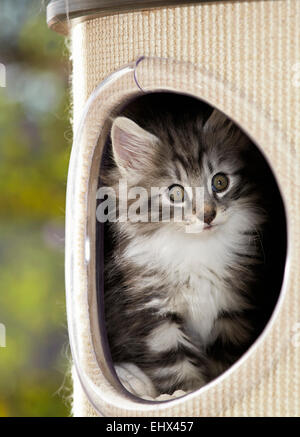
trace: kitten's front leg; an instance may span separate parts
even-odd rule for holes
[[[143,347],[142,359],[134,364],[129,362],[124,362],[116,365],[115,368],[120,381],[127,390],[137,396],[155,398],[162,394],[167,394],[171,395],[178,390],[182,390],[188,392],[195,390],[205,385],[206,381],[205,371],[206,359],[201,351],[192,342],[185,333],[177,317],[169,314],[162,318],[160,322],[156,321],[155,326],[142,341]]]
[[[195,390],[203,386],[207,382],[205,374],[206,359],[202,351],[191,340],[185,333],[179,316],[169,312],[166,317],[153,329],[146,339],[145,343],[147,347],[148,364],[145,365],[143,369],[150,377],[158,392],[172,395],[175,391],[180,390],[187,392]]]
[[[216,320],[214,328],[212,332],[212,336],[214,340],[208,347],[206,352],[207,352],[209,362],[208,367],[208,374],[209,380],[215,379],[217,377],[229,368],[234,362],[238,360],[249,347],[254,338],[253,335],[253,327],[245,314],[246,312],[242,313],[236,312],[230,312],[224,313]]]

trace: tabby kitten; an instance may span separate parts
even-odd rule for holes
[[[176,390],[190,391],[201,387],[226,370],[247,350],[263,327],[260,300],[264,292],[264,253],[261,239],[268,222],[268,170],[263,158],[247,136],[221,112],[197,100],[184,96],[175,97],[167,94],[146,97],[139,108],[130,118],[124,115],[114,118],[111,131],[111,157],[103,164],[101,184],[114,187],[118,202],[120,197],[118,185],[120,179],[126,180],[128,192],[132,187],[143,187],[149,193],[145,201],[148,209],[140,221],[123,220],[106,223],[106,252],[104,278],[106,327],[111,355],[121,382],[135,395],[154,397],[162,393],[172,394]],[[203,187],[205,210],[198,214],[194,207],[182,221],[174,221],[174,210],[177,203],[193,202],[184,187]],[[169,202],[172,219],[166,222],[162,218],[162,206]],[[151,199],[151,187],[166,187],[156,199]],[[151,222],[151,204],[159,203],[158,212]],[[128,211],[119,211],[117,202],[116,210],[117,218]],[[128,201],[128,210],[134,200]]]

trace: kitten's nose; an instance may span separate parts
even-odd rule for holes
[[[209,225],[210,225],[212,221],[213,221],[216,216],[216,210],[213,206],[209,205],[205,205],[204,210],[204,222]]]

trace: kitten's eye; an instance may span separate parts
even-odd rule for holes
[[[229,178],[223,173],[218,173],[212,177],[212,190],[219,193],[225,190],[228,186],[229,182]]]
[[[185,193],[184,188],[180,185],[173,185],[169,187],[169,196],[170,200],[174,203],[178,203],[183,202],[185,197]]]

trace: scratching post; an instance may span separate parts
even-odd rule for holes
[[[300,362],[300,144],[300,2],[296,0],[265,0],[203,2],[173,1],[76,1],[52,0],[48,6],[48,24],[55,30],[70,36],[73,68],[72,77],[75,139],[73,148],[68,182],[66,236],[66,280],[69,332],[74,361],[74,397],[73,414],[79,416],[299,416],[300,388],[299,366]],[[284,279],[280,296],[272,317],[261,335],[243,357],[225,373],[200,390],[177,399],[166,397],[164,402],[142,401],[127,394],[113,376],[105,357],[105,348],[98,322],[95,250],[95,214],[97,181],[102,151],[109,129],[109,117],[122,102],[145,91],[153,91],[162,89],[194,95],[223,111],[243,129],[263,151],[275,175],[285,204],[288,230],[288,249]],[[105,83],[99,86],[103,80],[117,70]]]

